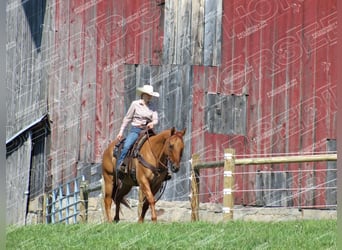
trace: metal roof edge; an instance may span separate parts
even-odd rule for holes
[[[48,113],[45,114],[41,117],[24,128],[19,131],[8,139],[6,141],[6,146],[12,141],[18,137],[22,134],[34,127],[34,126],[47,119],[47,121],[49,116]]]

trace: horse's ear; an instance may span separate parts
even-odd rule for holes
[[[183,136],[184,136],[184,135],[186,132],[186,128],[184,128],[181,132]]]
[[[174,135],[175,131],[175,127],[172,127],[171,130],[171,136]]]

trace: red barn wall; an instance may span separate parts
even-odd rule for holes
[[[197,30],[194,23],[202,19],[190,15],[186,8],[194,9],[202,4],[205,8],[208,1],[165,1],[165,8],[163,2],[150,0],[130,1],[115,1],[56,0],[54,7],[55,14],[55,56],[51,68],[49,93],[51,116],[54,123],[52,127],[50,161],[54,183],[58,183],[68,177],[75,176],[82,163],[99,163],[104,149],[110,140],[115,137],[124,114],[127,100],[128,76],[138,74],[130,65],[154,66],[174,64],[190,68],[191,76],[186,84],[192,88],[191,124],[188,130],[191,135],[187,141],[191,153],[199,153],[202,160],[222,160],[224,148],[234,147],[238,156],[321,152],[327,150],[326,140],[336,138],[336,100],[335,91],[337,82],[335,65],[336,35],[336,0],[320,0],[300,1],[280,0],[274,1],[216,0],[218,12],[222,10],[221,19],[216,16],[217,25],[221,26],[215,32],[222,35],[213,39],[213,48],[182,49],[184,39],[191,38],[203,45],[208,40],[197,38],[207,30]],[[285,170],[291,174],[286,177],[293,189],[313,185],[324,185],[327,173],[314,171],[327,168],[325,163],[306,163],[257,166],[237,166],[236,171],[243,174],[236,175],[236,187],[235,200],[236,204],[258,205],[258,193],[254,191],[258,180],[276,181],[257,174],[259,170]],[[246,103],[245,133],[214,133],[208,131],[206,117],[208,93],[220,96],[247,96]],[[201,201],[222,202],[222,169],[202,170],[201,187]],[[323,205],[326,198],[324,189],[315,192],[289,193],[297,205]],[[175,16],[177,23],[164,18],[169,7],[178,11]],[[281,188],[286,185],[286,180],[281,180]],[[172,40],[175,36],[180,37],[176,42]],[[210,24],[198,22],[205,27]]]
[[[201,152],[203,160],[222,160],[224,148],[234,147],[238,158],[247,155],[262,155],[323,152],[327,151],[327,139],[336,137],[336,86],[337,82],[335,65],[336,41],[336,1],[242,1],[223,1],[222,30],[222,64],[214,69],[207,67],[194,67],[194,95],[193,110],[193,152]],[[299,171],[292,176],[290,189],[296,189],[290,194],[295,197],[294,205],[317,206],[325,204],[325,195],[326,171],[316,172],[326,168],[326,163],[287,164],[256,166],[237,166],[236,171],[245,175],[236,175],[236,183],[235,204],[253,205],[257,203],[254,191],[247,192],[256,188],[257,171],[270,170]],[[246,135],[227,135],[208,133],[204,128],[204,96],[208,91],[227,95],[248,95]],[[202,176],[201,201],[212,200],[222,201],[222,182],[216,180],[222,178],[222,168],[213,170],[202,170]],[[324,187],[315,191],[301,191],[299,187],[314,187],[312,186]]]

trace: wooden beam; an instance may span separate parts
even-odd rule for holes
[[[337,159],[337,154],[322,154],[320,155],[312,155],[290,156],[268,157],[257,158],[253,158],[235,159],[235,165],[254,165],[267,164],[288,163],[296,163],[307,162],[328,161],[336,161]]]
[[[289,163],[297,163],[306,162],[329,161],[336,161],[337,159],[337,154],[323,154],[319,155],[312,155],[290,156],[269,157],[251,158],[235,159],[235,165],[254,165],[266,164]],[[196,165],[196,169],[208,168],[224,166],[224,161],[214,161],[212,162],[203,162]]]

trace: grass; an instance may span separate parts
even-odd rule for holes
[[[188,223],[160,223],[154,224],[147,222],[143,224],[131,223],[105,224],[84,224],[66,225],[62,224],[48,225],[34,225],[21,227],[9,226],[6,231],[6,249],[89,249],[93,250],[102,249],[282,249],[337,249],[337,220],[301,220],[299,221],[277,222],[252,222],[236,221],[215,224],[202,222]]]

